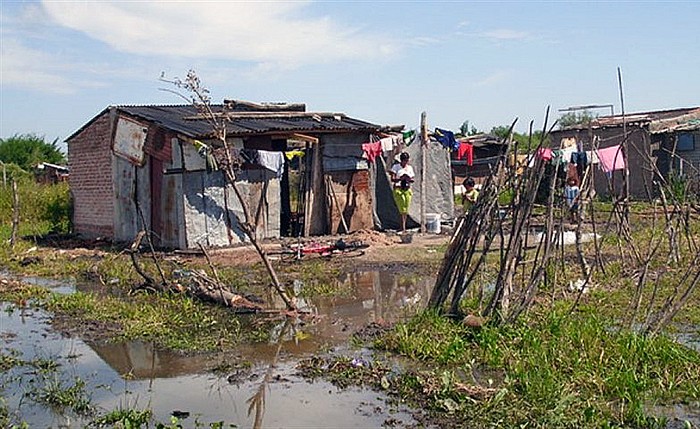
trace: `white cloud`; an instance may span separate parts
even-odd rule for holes
[[[510,73],[506,71],[497,71],[487,76],[476,82],[475,81],[475,86],[480,87],[489,86],[500,83],[507,79],[510,75]]]
[[[486,38],[493,39],[500,41],[511,40],[521,40],[529,38],[530,34],[526,32],[518,31],[507,29],[497,29],[480,33],[481,36]]]
[[[27,89],[63,94],[72,93],[72,87],[57,69],[59,63],[51,55],[28,47],[16,40],[3,36],[0,52],[0,73],[2,86],[15,86]]]
[[[353,59],[372,59],[394,54],[399,48],[399,43],[380,35],[365,35],[360,29],[341,25],[328,17],[315,17],[302,15],[308,11],[309,1],[285,2],[216,2],[212,1],[162,2],[127,2],[121,1],[59,2],[44,0],[43,6],[47,13],[56,23],[84,33],[122,52],[143,55],[161,55],[177,57],[218,59],[277,64],[278,67],[291,68],[304,64]]]

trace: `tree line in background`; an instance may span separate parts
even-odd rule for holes
[[[47,142],[44,137],[33,134],[17,134],[8,138],[0,138],[0,160],[4,165],[7,180],[13,178],[18,179],[22,177],[29,177],[31,173],[39,163],[45,162],[60,165],[65,164],[66,160],[66,156],[60,149],[58,145],[58,138],[51,142]]]
[[[520,133],[512,130],[510,126],[506,125],[493,126],[489,132],[479,130],[466,119],[460,127],[460,131],[456,133],[456,137],[466,137],[484,134],[490,134],[504,140],[510,138],[517,143],[519,150],[524,150],[530,147],[536,147],[542,141],[543,133],[541,130],[533,130],[527,133]],[[587,124],[598,117],[597,115],[587,110],[575,112],[569,112],[560,116],[556,123],[559,128],[561,129],[580,124]],[[532,129],[532,122],[530,126]]]
[[[17,232],[20,236],[38,236],[50,233],[70,233],[71,202],[68,183],[64,182],[53,185],[35,183],[33,173],[38,164],[43,162],[60,165],[66,164],[66,156],[58,146],[58,139],[46,143],[45,138],[34,134],[20,134],[7,138],[0,138],[0,240],[4,241]]]

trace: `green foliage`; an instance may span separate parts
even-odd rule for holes
[[[148,409],[140,410],[129,408],[128,409],[118,408],[94,420],[91,425],[97,427],[111,427],[129,429],[136,429],[144,427],[147,427],[152,417],[152,411]]]
[[[32,181],[18,183],[17,189],[20,211],[20,235],[41,235],[52,232],[63,233],[71,232],[71,215],[72,205],[70,197],[70,190],[68,184],[64,182],[56,184],[39,184]],[[10,185],[0,188],[0,239],[6,240],[10,235],[13,212],[13,191]]]
[[[43,138],[33,134],[25,134],[23,135],[18,135],[5,139],[0,139],[0,162],[15,164],[25,171],[32,171],[38,163],[45,162],[56,164],[61,164],[65,162],[65,157],[57,145],[57,139],[48,144]]]
[[[695,403],[700,400],[700,355],[664,337],[649,338],[613,327],[593,312],[567,316],[565,312],[555,309],[533,317],[519,325],[498,328],[486,326],[479,330],[471,330],[461,325],[432,314],[423,314],[404,324],[400,324],[375,345],[415,359],[437,363],[437,367],[426,374],[407,374],[414,382],[405,382],[403,396],[412,398],[432,391],[428,400],[432,408],[455,415],[458,420],[476,427],[519,427],[536,421],[543,427],[598,427],[615,426],[648,427],[656,422],[647,409],[649,403],[666,403],[680,400]],[[460,389],[465,383],[476,386],[497,388],[491,395],[478,401]],[[503,370],[501,377],[488,377],[488,382],[481,381],[491,368]],[[455,369],[465,369],[470,373],[456,378],[457,372],[443,369],[445,365]]]
[[[110,296],[104,297],[78,292],[70,295],[51,294],[44,303],[48,310],[68,315],[78,321],[95,323],[113,331],[112,337],[125,340],[150,340],[172,350],[207,351],[230,347],[235,343],[240,334],[240,322],[222,308],[211,307],[188,297],[163,293],[152,295],[141,294],[131,297],[121,298]]]
[[[468,120],[465,120],[460,127],[460,132],[459,130],[458,136],[463,137],[467,136],[471,136],[481,134],[481,130],[480,132],[473,124],[470,128],[470,124]]]
[[[517,149],[519,153],[525,153],[537,147],[541,143],[546,146],[548,145],[548,138],[542,143],[543,135],[542,131],[533,131],[532,136],[528,134],[523,134],[513,131],[512,136],[512,140],[517,143]],[[504,140],[509,138],[508,132],[511,126],[496,126],[491,129],[490,134],[494,135]]]
[[[43,403],[59,410],[69,409],[78,414],[88,414],[92,409],[91,401],[85,389],[86,385],[82,379],[77,378],[73,384],[65,385],[58,377],[48,381],[44,386],[34,393],[38,402]]]
[[[570,112],[569,112],[562,115],[558,120],[558,124],[561,129],[576,125],[585,125],[589,123],[593,120],[597,118],[598,116],[587,110]]]

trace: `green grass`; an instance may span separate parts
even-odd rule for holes
[[[408,397],[426,391],[426,385],[446,377],[453,382],[443,382],[438,395],[426,398],[433,409],[444,412],[447,406],[459,421],[480,427],[489,426],[518,427],[536,422],[541,427],[593,427],[620,426],[653,427],[655,419],[648,411],[652,405],[680,402],[700,403],[700,355],[664,337],[648,338],[618,329],[594,313],[579,313],[567,317],[560,310],[533,315],[518,325],[498,328],[488,326],[476,331],[431,313],[423,313],[407,323],[397,325],[395,329],[377,342],[376,347],[431,364],[432,368],[427,374],[405,373],[402,383],[411,388],[402,393]],[[478,400],[461,393],[455,381],[487,388],[496,387],[500,393]],[[493,387],[479,378],[479,373],[501,373]]]
[[[44,304],[47,310],[67,315],[82,323],[99,322],[119,326],[114,335],[114,340],[146,340],[155,342],[163,347],[175,350],[200,351],[209,351],[229,348],[236,344],[240,335],[240,322],[225,309],[209,306],[186,296],[165,293],[153,294],[142,294],[121,298],[78,292],[70,295],[51,294]]]

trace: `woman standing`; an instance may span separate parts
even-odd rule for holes
[[[394,164],[390,170],[391,180],[394,186],[393,191],[394,199],[401,215],[402,225],[402,231],[406,230],[406,220],[411,201],[412,195],[411,185],[414,181],[415,175],[413,168],[409,163],[409,154],[403,151],[400,156],[400,163]]]

